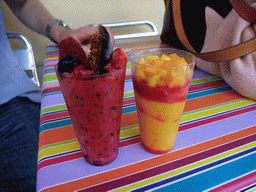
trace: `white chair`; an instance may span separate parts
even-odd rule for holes
[[[9,40],[10,39],[21,40],[25,46],[25,49],[13,49],[14,54],[16,58],[20,63],[30,79],[36,84],[39,86],[40,86],[36,69],[36,66],[33,51],[32,46],[28,39],[23,36],[23,35],[16,33],[6,33]]]

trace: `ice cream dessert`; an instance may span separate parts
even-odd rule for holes
[[[142,145],[149,151],[153,153],[165,153],[171,150],[174,144],[182,115],[186,100],[193,72],[193,66],[189,65],[184,58],[179,56],[175,52],[169,55],[163,54],[160,56],[154,55],[147,56],[138,60],[136,63],[133,63],[133,81],[136,103],[140,133]]]
[[[95,165],[105,165],[113,161],[116,157],[118,153],[118,149],[120,126],[122,109],[124,86],[127,58],[122,49],[118,48],[113,51],[108,32],[103,26],[99,26],[99,30],[91,36],[89,44],[91,45],[90,54],[86,54],[81,47],[81,44],[71,37],[69,37],[60,42],[59,48],[60,52],[59,57],[60,61],[56,67],[56,72],[59,82],[71,119],[75,131],[85,159],[88,163]]]

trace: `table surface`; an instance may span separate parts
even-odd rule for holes
[[[237,93],[219,77],[204,72],[198,69],[195,70],[178,134],[173,150],[163,155],[156,155],[145,151],[140,142],[139,132],[134,95],[131,77],[130,64],[127,65],[127,70],[121,126],[119,154],[115,161],[108,165],[100,167],[89,165],[84,159],[77,139],[54,71],[54,67],[58,61],[58,48],[54,46],[46,47],[46,56],[44,68],[43,90],[41,110],[37,180],[37,191],[130,191],[238,191],[252,191],[256,189],[256,101],[245,98]],[[122,47],[124,51],[168,46],[160,43],[159,36],[122,40],[116,42],[116,47]]]

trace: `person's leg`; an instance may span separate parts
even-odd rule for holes
[[[36,191],[36,180],[37,160],[38,142],[39,130],[40,108],[40,104],[36,104],[30,101],[25,98],[20,98],[18,97],[13,99],[4,105],[0,106],[0,190],[5,191]]]

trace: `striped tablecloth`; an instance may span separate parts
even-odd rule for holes
[[[41,109],[41,114],[39,146],[37,180],[37,191],[54,191],[58,192],[71,191],[191,191],[251,191],[256,190],[256,101],[245,98],[238,94],[220,78],[196,69],[194,73],[189,94],[174,148],[171,152],[161,155],[154,155],[144,150],[140,142],[139,133],[133,89],[129,63],[127,69],[120,137],[119,155],[113,163],[100,167],[89,165],[84,159],[80,148],[54,71],[54,67],[58,61],[58,50],[56,46],[46,48],[46,57],[44,69],[43,90]],[[152,38],[141,38],[118,41],[116,46],[121,47],[126,51],[137,49],[167,46],[160,43],[159,37]]]

